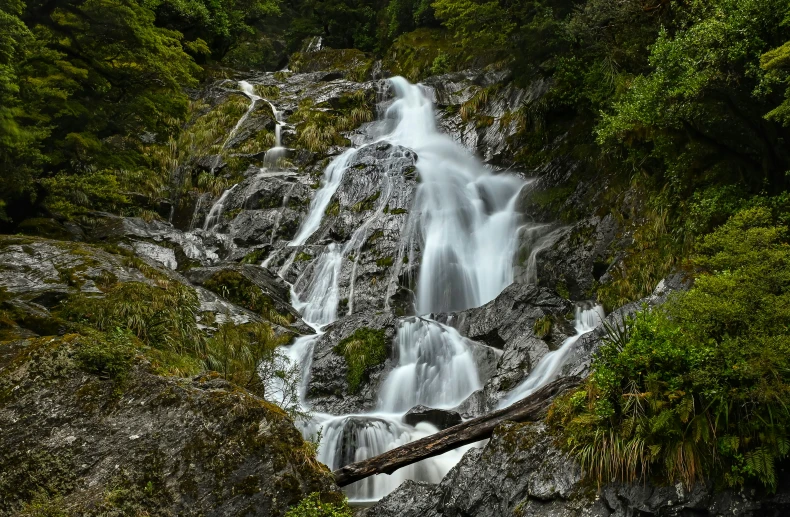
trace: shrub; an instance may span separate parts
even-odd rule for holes
[[[352,517],[352,512],[346,501],[339,503],[325,503],[321,501],[320,493],[314,492],[300,501],[298,504],[287,511],[286,517]]]
[[[383,363],[387,356],[385,333],[384,329],[373,329],[362,327],[336,345],[334,351],[344,357],[348,366],[347,379],[349,387],[349,392],[354,393],[358,391],[367,369]]]
[[[77,356],[83,368],[87,371],[114,379],[122,379],[131,367],[131,361],[134,356],[135,351],[130,334],[120,329],[116,329],[105,334],[86,336],[78,349]]]
[[[770,210],[760,207],[744,209],[700,242],[694,264],[702,271],[693,289],[671,299],[660,308],[638,314],[622,339],[609,339],[594,359],[592,373],[582,390],[558,400],[551,412],[550,421],[559,428],[565,447],[579,459],[585,472],[600,484],[614,480],[630,481],[652,478],[671,483],[680,481],[688,486],[708,478],[731,487],[754,480],[773,490],[777,482],[775,463],[790,452],[790,318],[790,256],[786,228],[775,225]]]

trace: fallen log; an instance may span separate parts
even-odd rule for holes
[[[525,398],[505,408],[451,427],[429,436],[404,445],[377,456],[341,467],[333,472],[337,485],[341,487],[376,474],[384,473],[389,474],[401,468],[417,462],[490,437],[497,426],[507,421],[526,422],[540,419],[555,397],[565,391],[579,385],[582,380],[577,377],[565,377],[552,382]]]

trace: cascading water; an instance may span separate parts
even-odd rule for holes
[[[208,214],[204,223],[203,229],[208,230],[213,229],[219,222],[223,212],[225,203],[227,198],[238,185],[234,185],[223,192],[219,199],[213,205]]]
[[[603,306],[597,305],[590,308],[584,308],[577,306],[575,312],[574,325],[577,333],[564,341],[560,348],[545,355],[526,379],[500,401],[498,408],[504,408],[528,396],[541,387],[558,378],[565,363],[576,342],[584,335],[592,331],[603,321],[604,311]]]
[[[370,129],[368,135],[384,135],[370,138],[364,145],[385,141],[393,145],[393,154],[400,145],[414,150],[418,157],[416,166],[421,179],[401,246],[422,256],[416,292],[416,312],[424,316],[402,319],[397,332],[397,365],[381,385],[376,411],[362,415],[316,415],[305,431],[307,435],[323,427],[319,459],[334,470],[347,463],[364,459],[437,431],[433,426],[423,423],[415,427],[403,424],[404,413],[419,403],[437,408],[455,408],[481,386],[471,347],[457,331],[430,319],[426,314],[473,308],[494,299],[513,279],[513,262],[519,216],[515,209],[517,194],[525,182],[513,176],[492,174],[477,159],[452,139],[438,132],[432,105],[421,88],[398,77],[389,81],[396,95],[383,120]],[[390,196],[387,175],[375,211],[344,245],[330,244],[293,285],[293,305],[316,330],[336,320],[340,293],[338,287],[342,260],[364,243],[369,225],[379,217]],[[378,475],[351,485],[346,491],[352,499],[367,500],[382,498],[407,478],[436,482],[459,460],[465,449],[460,449],[395,472],[392,476]],[[348,149],[326,168],[321,187],[311,202],[309,212],[290,245],[301,246],[319,229],[325,212],[342,181],[348,165],[359,149]],[[304,365],[317,337],[303,338],[291,347],[294,360]],[[280,270],[282,277],[290,267],[296,254],[295,249]],[[349,309],[353,308],[353,282],[350,291]]]

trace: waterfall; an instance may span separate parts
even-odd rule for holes
[[[565,363],[576,342],[584,335],[592,331],[602,322],[604,315],[604,310],[602,306],[596,305],[590,308],[584,308],[577,306],[575,310],[574,326],[577,333],[564,341],[560,348],[545,355],[527,378],[507,395],[499,404],[498,408],[504,408],[528,396],[541,387],[558,378]]]
[[[229,143],[246,121],[254,110],[257,102],[264,101],[268,103],[271,108],[276,121],[275,136],[275,146],[267,151],[264,156],[264,167],[269,166],[276,167],[280,160],[285,154],[287,150],[282,147],[281,134],[284,123],[282,113],[277,110],[273,103],[256,94],[253,85],[246,81],[239,81],[238,85],[243,93],[250,99],[250,105],[231,130],[220,148],[220,152],[214,159],[210,171],[212,176],[221,159],[221,154],[227,147]],[[239,185],[237,184],[224,191],[220,197],[211,208],[203,226],[203,230],[211,230],[218,224],[227,196]],[[194,212],[193,219],[197,215],[201,205],[199,200]]]
[[[231,192],[235,189],[237,185],[234,185],[223,192],[219,199],[215,203],[210,210],[204,223],[203,229],[208,230],[212,229],[219,224],[221,216],[224,210],[224,205],[227,198]]]
[[[404,414],[418,403],[437,408],[454,408],[482,386],[470,346],[456,330],[436,322],[426,315],[479,306],[495,298],[512,280],[518,220],[515,199],[525,182],[514,176],[494,174],[462,146],[438,131],[432,104],[420,86],[412,85],[399,76],[389,81],[396,98],[384,113],[383,119],[368,129],[367,138],[333,160],[324,171],[321,186],[313,197],[308,214],[289,245],[301,247],[319,228],[351,160],[361,147],[379,142],[393,143],[392,152],[397,153],[400,146],[415,150],[420,181],[400,245],[422,254],[417,286],[416,312],[422,316],[402,319],[398,325],[395,369],[383,380],[375,410],[363,415],[316,415],[305,427],[305,434],[312,435],[318,429],[324,429],[318,458],[333,470],[353,461],[368,458],[437,431],[431,424],[407,425],[403,421]],[[340,291],[338,288],[343,259],[363,246],[372,223],[380,216],[390,197],[389,175],[384,178],[381,195],[372,214],[344,244],[331,243],[300,275],[292,286],[292,304],[309,324],[319,330],[319,337],[302,338],[290,347],[292,360],[306,366],[315,341],[320,338],[320,329],[336,320]],[[379,499],[398,486],[404,478],[438,482],[461,457],[465,449],[457,450],[422,461],[389,476],[380,475],[352,484],[346,491],[352,500]],[[280,269],[280,277],[290,269],[299,248],[296,248]],[[350,287],[349,311],[353,310],[353,279]],[[302,392],[305,392],[310,373],[304,374]],[[386,159],[380,161],[379,166],[386,166]]]

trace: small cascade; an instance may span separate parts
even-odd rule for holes
[[[598,304],[589,308],[576,307],[575,312],[574,324],[577,334],[566,339],[560,348],[545,355],[528,377],[504,398],[499,404],[498,408],[504,408],[526,397],[548,383],[558,378],[565,363],[576,342],[584,335],[592,331],[601,324],[605,315],[603,307]]]
[[[221,159],[222,151],[224,151],[229,143],[246,121],[255,108],[257,102],[263,99],[255,93],[252,85],[246,81],[240,81],[238,84],[242,91],[251,101],[248,108],[229,133],[222,145],[219,152],[214,159],[210,171],[211,175],[213,176],[217,167],[218,167]]]
[[[399,363],[389,375],[380,390],[379,405],[382,411],[393,413],[404,413],[418,404],[441,409],[450,409],[456,407],[475,391],[482,388],[473,356],[463,337],[454,329],[425,318],[410,318],[402,321],[398,330],[396,351]]]
[[[349,162],[357,152],[357,149],[351,148],[332,161],[324,172],[321,188],[316,193],[311,201],[308,215],[302,223],[297,233],[288,246],[298,246],[304,244],[309,237],[319,228],[326,209],[329,205],[331,200],[341,183]]]
[[[261,171],[270,170],[276,170],[279,168],[281,160],[287,155],[287,149],[282,144],[282,129],[285,124],[284,121],[283,113],[277,110],[273,103],[267,101],[271,108],[276,121],[275,132],[275,145],[271,149],[267,150],[264,156],[264,165]]]
[[[210,230],[217,226],[220,222],[220,219],[224,210],[225,201],[230,194],[238,185],[234,185],[223,192],[219,199],[215,203],[210,210],[204,223],[203,230]]]

